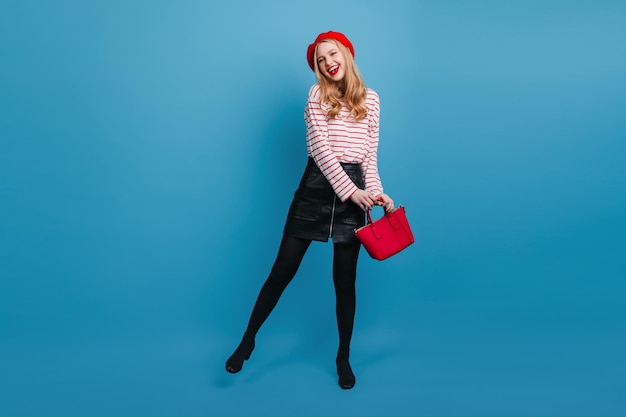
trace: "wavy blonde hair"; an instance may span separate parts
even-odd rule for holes
[[[318,46],[323,42],[329,42],[335,44],[343,56],[346,68],[344,78],[339,82],[335,82],[327,78],[321,73],[317,59],[317,46],[315,52],[315,73],[319,83],[321,92],[321,101],[331,106],[328,114],[330,118],[336,118],[340,112],[342,105],[339,100],[343,98],[353,117],[357,121],[366,117],[367,113],[366,101],[367,89],[354,61],[353,57],[349,50],[342,44],[332,39],[325,39],[319,42]]]

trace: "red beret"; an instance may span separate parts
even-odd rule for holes
[[[354,58],[354,54],[355,56],[354,48],[352,44],[346,36],[339,32],[328,31],[330,32],[320,33],[313,43],[308,46],[307,53],[307,57],[308,63],[311,69],[314,70],[314,62],[315,48],[319,42],[325,39],[333,39],[339,42],[345,46],[351,53]]]

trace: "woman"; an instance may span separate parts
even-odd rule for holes
[[[366,88],[354,62],[354,49],[352,43],[342,33],[330,31],[319,35],[307,50],[307,60],[318,81],[310,90],[304,114],[307,128],[306,137],[308,163],[291,205],[277,257],[269,276],[259,294],[241,343],[226,363],[226,371],[233,373],[239,372],[255,347],[256,334],[277,303],[282,293],[296,273],[302,259],[312,240],[323,241],[334,240],[333,278],[336,295],[336,312],[339,336],[339,345],[336,362],[339,385],[344,389],[351,389],[356,381],[349,362],[349,354],[355,311],[355,290],[356,268],[360,245],[353,232],[365,223],[364,212],[376,205],[382,205],[391,211],[395,204],[383,191],[377,167],[377,154],[379,123],[379,98],[373,90]]]

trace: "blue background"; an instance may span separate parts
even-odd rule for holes
[[[3,0],[0,4],[0,415],[5,416],[278,416],[624,416],[626,328],[626,33],[626,4],[622,1],[324,1],[35,1]],[[355,43],[357,63],[367,83],[379,93],[382,102],[380,170],[387,193],[406,208],[417,239],[412,248],[382,263],[361,255],[358,282],[358,307],[352,358],[358,385],[349,393],[338,389],[334,368],[336,344],[330,244],[313,244],[296,278],[257,338],[257,348],[241,374],[227,375],[222,365],[238,342],[259,289],[273,263],[289,203],[306,162],[302,113],[308,89],[315,80],[305,61],[305,48],[320,31],[342,30]]]

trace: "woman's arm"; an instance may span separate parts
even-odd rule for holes
[[[379,140],[380,101],[377,93],[370,89],[367,96],[368,106],[368,134],[367,153],[362,164],[365,177],[365,189],[374,196],[383,193],[383,189],[377,166],[377,156]]]
[[[383,187],[378,170],[377,161],[377,155],[379,140],[380,102],[377,93],[369,89],[368,94],[369,105],[368,112],[368,118],[369,124],[368,133],[369,145],[367,154],[363,166],[364,166],[366,190],[374,197],[375,204],[384,206],[388,210],[392,210],[394,206],[393,200],[387,195],[383,193]]]

